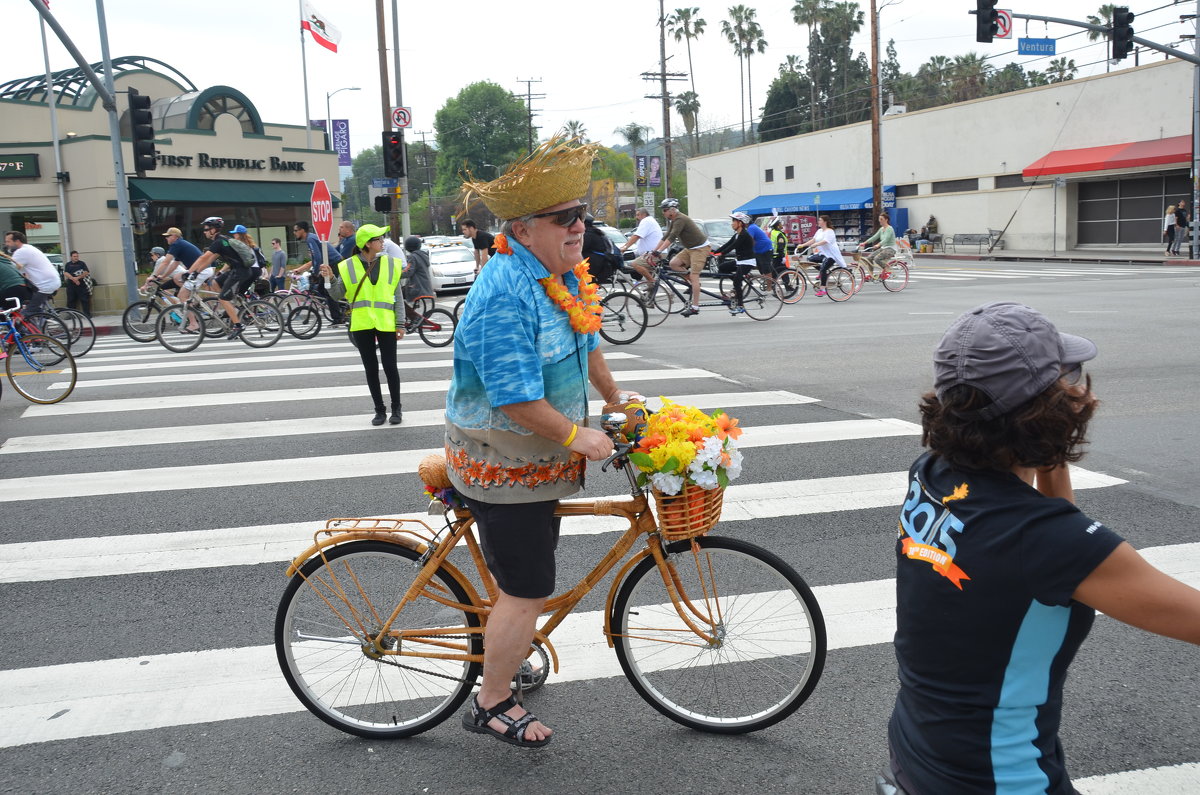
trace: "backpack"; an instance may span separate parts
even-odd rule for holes
[[[258,263],[253,250],[245,243],[235,238],[230,237],[228,238],[223,238],[226,244],[234,250],[241,262],[241,267],[248,269],[255,267]],[[229,262],[230,267],[236,267],[239,263]]]

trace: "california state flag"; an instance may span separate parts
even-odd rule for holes
[[[328,19],[305,0],[302,4],[302,28],[308,30],[318,44],[336,53],[341,36],[340,31],[330,23]]]

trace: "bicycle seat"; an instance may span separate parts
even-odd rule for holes
[[[419,462],[417,471],[424,484],[433,488],[451,488],[452,484],[446,472],[447,464],[444,454],[437,453],[426,456]]]

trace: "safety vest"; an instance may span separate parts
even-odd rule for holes
[[[403,262],[398,262],[393,257],[381,256],[375,263],[380,272],[374,284],[366,277],[368,266],[356,255],[338,263],[337,267],[346,289],[346,300],[350,301],[351,317],[350,331],[354,331],[372,328],[387,332],[396,330],[395,311],[395,294],[402,276]]]

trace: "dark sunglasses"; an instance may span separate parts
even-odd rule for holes
[[[1061,373],[1060,379],[1068,385],[1073,386],[1079,383],[1082,377],[1083,370],[1081,362],[1063,367]]]
[[[539,219],[542,218],[550,218],[554,224],[564,227],[568,227],[581,220],[585,217],[587,209],[587,203],[581,203],[580,205],[562,210],[531,215],[531,218]]]

